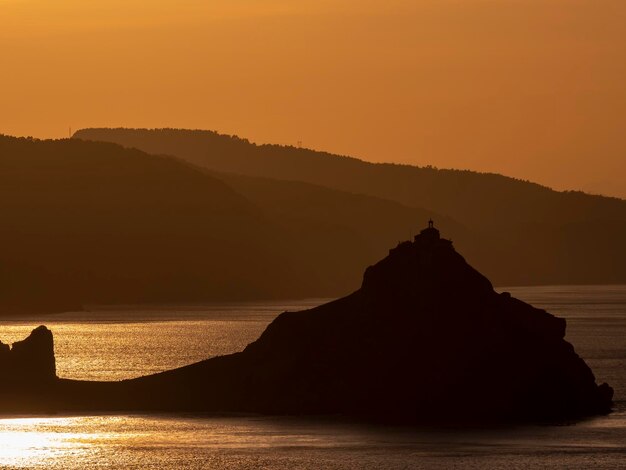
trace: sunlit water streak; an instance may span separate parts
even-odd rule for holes
[[[568,339],[593,368],[599,381],[606,381],[616,388],[616,413],[565,426],[534,426],[474,430],[374,427],[328,419],[277,418],[253,416],[223,417],[184,414],[11,417],[0,419],[0,468],[160,468],[241,468],[330,469],[441,468],[623,468],[626,457],[626,308],[626,286],[603,286],[595,287],[550,287],[501,289],[568,319]],[[173,307],[158,309],[100,309],[93,314],[76,313],[1,323],[0,337],[5,343],[22,338],[41,322],[52,327],[55,334],[59,374],[66,377],[114,379],[139,375],[238,350],[255,338],[280,311],[306,308],[320,301],[227,305],[191,308]]]
[[[307,309],[324,301],[314,299],[305,301],[225,304],[206,306],[173,306],[157,308],[136,307],[98,308],[89,312],[74,312],[35,318],[24,318],[1,322],[0,339],[7,344],[23,339],[41,322],[54,332],[57,373],[60,377],[85,380],[120,380],[163,371],[213,357],[238,351],[257,338],[274,318],[283,311]]]

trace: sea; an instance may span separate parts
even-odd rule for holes
[[[164,413],[0,416],[0,468],[86,469],[91,468],[142,469],[457,469],[602,468],[626,468],[626,286],[545,286],[500,288],[521,299],[567,320],[567,339],[592,368],[599,383],[608,382],[615,390],[615,405],[613,413],[580,421],[553,424],[472,428],[369,425],[335,417],[312,418]],[[0,320],[0,338],[5,344],[22,339],[37,325],[46,324],[54,333],[58,376],[66,378],[94,380],[119,380],[157,372],[243,349],[282,311],[302,310],[323,303],[324,299],[297,301],[151,307],[119,306],[114,308],[94,307],[88,311]]]

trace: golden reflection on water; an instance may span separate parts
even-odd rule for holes
[[[494,429],[399,428],[343,422],[330,418],[314,420],[305,418],[238,416],[223,417],[182,414],[145,415],[140,414],[61,417],[0,418],[0,469],[32,469],[138,468],[159,469],[233,469],[282,468],[312,470],[322,468],[356,470],[410,468],[507,468],[511,470],[552,466],[563,468],[619,468],[626,457],[626,411],[622,410],[609,416],[571,426],[534,426]]]
[[[0,342],[11,343],[25,339],[34,328],[43,323],[52,330],[54,337],[57,372],[60,377],[82,380],[122,380],[179,367],[215,356],[227,354],[242,350],[248,344],[257,339],[266,327],[277,315],[286,310],[302,310],[324,302],[319,299],[301,301],[242,304],[221,304],[192,307],[167,307],[146,309],[136,308],[101,309],[85,312],[70,312],[31,319],[25,318],[1,319],[0,324]]]
[[[46,459],[59,457],[58,453],[65,453],[72,454],[80,451],[81,445],[70,440],[76,436],[72,433],[65,433],[57,430],[64,427],[71,418],[18,418],[16,419],[5,419],[0,422],[0,461],[2,465],[24,467],[43,464]],[[52,425],[55,429],[47,430]]]
[[[568,320],[568,338],[600,378],[616,388],[617,405],[613,414],[568,426],[549,426],[488,430],[451,430],[371,428],[324,421],[263,417],[217,417],[181,414],[12,417],[0,418],[0,468],[57,469],[111,468],[198,469],[202,468],[231,469],[282,468],[316,470],[323,468],[364,470],[386,468],[506,468],[510,470],[553,467],[568,468],[622,468],[626,457],[626,406],[623,398],[626,392],[624,349],[626,345],[626,287],[621,287],[619,298],[610,304],[605,299],[611,298],[604,290],[597,294],[580,294],[573,302],[571,293],[563,296],[533,289],[525,293],[538,296],[535,303],[563,314]],[[56,349],[60,375],[108,380],[145,374],[149,367],[163,369],[192,362],[208,356],[239,350],[259,333],[282,308],[273,304],[263,308],[256,306],[249,310],[201,311],[192,319],[171,319],[164,313],[157,323],[135,313],[130,324],[105,312],[93,323],[89,313],[76,318],[56,318],[56,322],[47,321],[57,336]],[[0,340],[7,342],[21,339],[40,322],[3,322]],[[575,288],[584,293],[590,289]]]
[[[10,467],[14,468],[55,467],[63,468],[68,462],[93,457],[98,448],[104,445],[111,445],[114,441],[131,437],[127,434],[123,436],[119,433],[103,432],[98,432],[97,421],[104,419],[108,421],[115,420],[120,421],[124,418],[109,417],[105,418],[95,417],[31,417],[27,418],[0,419],[0,467],[5,468]],[[87,426],[90,432],[82,432]]]

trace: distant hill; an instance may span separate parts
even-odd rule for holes
[[[155,156],[114,144],[73,140],[38,140],[0,136],[0,247],[0,313],[74,309],[84,304],[169,302],[339,296],[357,288],[362,270],[386,252],[388,246],[406,238],[433,213],[369,196],[356,195],[309,184],[211,173],[171,157]],[[467,232],[456,223],[435,215],[442,225],[460,234]]]
[[[336,277],[341,272],[347,286],[358,287],[359,270],[387,253],[388,247],[413,237],[431,217],[435,219],[438,227],[455,234],[455,244],[465,249],[471,259],[489,260],[485,255],[486,247],[471,231],[452,219],[421,208],[409,207],[392,201],[370,196],[346,192],[308,183],[214,172],[209,173],[222,180],[257,206],[286,234],[300,242],[302,250],[315,260],[316,276],[322,279],[327,278],[331,269]]]
[[[217,171],[311,183],[349,192],[368,195],[397,202],[410,207],[422,207],[447,216],[466,227],[481,242],[476,245],[488,244],[493,255],[479,255],[488,252],[476,247],[478,258],[468,257],[497,284],[626,283],[626,249],[622,243],[626,238],[626,201],[576,192],[558,192],[537,184],[497,175],[455,170],[442,170],[404,165],[368,163],[357,159],[297,148],[274,145],[255,145],[246,140],[209,131],[165,129],[156,130],[134,129],[84,129],[73,136],[78,139],[115,142],[125,146],[138,148],[149,153],[173,155],[205,168]]]
[[[205,298],[227,299],[235,297],[286,296],[298,280],[279,250],[274,249],[274,230],[255,206],[222,182],[171,158],[158,158],[111,144],[71,141],[39,141],[0,137],[0,240],[1,304],[21,308],[33,303],[37,309],[72,299],[79,303],[106,303],[191,300]],[[273,276],[282,282],[269,282]]]

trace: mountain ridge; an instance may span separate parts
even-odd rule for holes
[[[357,159],[297,148],[263,144],[259,146],[237,137],[220,135],[212,131],[165,129],[121,129],[84,129],[74,134],[77,139],[113,141],[124,146],[141,148],[149,153],[172,155],[213,171],[237,173],[247,176],[279,179],[316,184],[342,191],[378,197],[413,207],[419,207],[450,218],[465,227],[490,249],[478,257],[471,256],[474,263],[499,285],[575,284],[626,283],[626,252],[618,241],[626,237],[626,201],[578,192],[558,192],[544,186],[500,175],[476,173],[464,170],[439,170],[401,165],[363,162]],[[612,243],[598,244],[589,233],[590,227],[598,234],[604,234]],[[582,256],[585,262],[574,262]]]
[[[248,179],[212,172],[171,156],[156,156],[110,143],[98,143],[76,140],[41,140],[0,136],[0,208],[5,216],[0,227],[0,243],[9,248],[0,253],[0,314],[77,310],[88,304],[196,302],[338,296],[357,287],[362,268],[383,254],[385,246],[400,239],[410,227],[406,221],[437,215],[429,211],[404,207],[397,203],[305,184],[287,188],[261,179]],[[449,228],[461,234],[461,227],[450,224]],[[304,211],[298,210],[298,204],[310,208]]]

